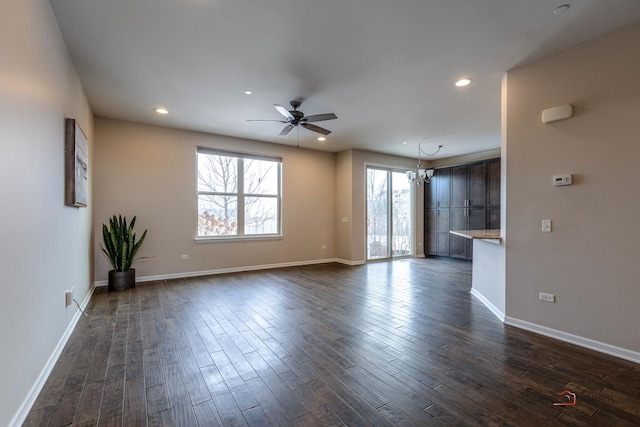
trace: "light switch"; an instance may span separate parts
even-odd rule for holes
[[[548,233],[552,232],[552,221],[549,219],[546,219],[542,220],[542,232],[548,232]]]
[[[572,175],[557,175],[553,177],[553,185],[556,186],[565,186],[572,185]]]

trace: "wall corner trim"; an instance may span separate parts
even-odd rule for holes
[[[55,348],[45,364],[36,381],[29,391],[25,399],[18,409],[9,423],[10,427],[17,427],[22,426],[28,415],[39,394],[42,390],[57,361],[74,330],[82,314],[81,311],[84,311],[89,303],[95,289],[95,285],[92,285],[80,305],[81,309],[76,311]]]
[[[522,320],[510,317],[506,317],[505,324],[569,343],[616,357],[636,363],[640,363],[640,352],[637,352],[587,338],[565,332]]]
[[[505,316],[496,306],[477,290],[472,288],[469,292],[475,297],[493,313],[501,322],[505,323]]]

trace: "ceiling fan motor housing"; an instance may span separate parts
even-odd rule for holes
[[[281,136],[287,135],[293,128],[299,125],[311,131],[327,135],[332,132],[309,122],[314,122],[337,119],[337,116],[333,113],[317,114],[306,117],[303,112],[298,110],[302,102],[298,100],[293,100],[289,102],[293,110],[288,110],[284,107],[278,104],[272,104],[276,109],[286,120],[255,120],[258,121],[275,121],[287,124],[281,132]]]
[[[290,112],[294,118],[291,123],[296,124],[298,124],[301,118],[302,119],[304,117],[304,113],[300,111],[294,110],[290,111]]]
[[[304,113],[296,109],[300,107],[301,104],[300,101],[295,100],[291,100],[290,104],[293,109],[289,111],[294,118],[295,119],[291,121],[292,124],[297,125],[298,125],[300,120],[304,117]]]

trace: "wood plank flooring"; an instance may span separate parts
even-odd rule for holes
[[[506,326],[470,295],[471,264],[463,261],[432,259],[406,259],[353,267],[327,264],[138,284],[135,290],[113,293],[98,289],[74,332],[24,424],[28,426],[416,426],[446,425],[463,426],[625,426],[640,425],[640,366],[635,364]],[[563,389],[577,393],[576,406],[555,406]]]

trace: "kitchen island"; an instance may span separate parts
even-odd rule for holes
[[[500,320],[504,322],[505,314],[505,257],[504,242],[500,229],[486,229],[482,230],[453,230],[449,233],[473,240],[472,283],[471,293],[490,309]]]

